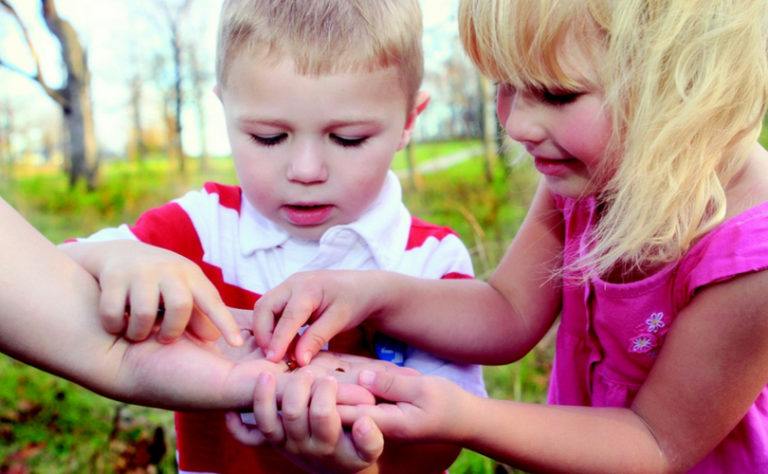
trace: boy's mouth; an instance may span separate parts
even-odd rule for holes
[[[327,221],[333,209],[333,205],[323,204],[292,204],[283,206],[283,213],[287,220],[294,225],[301,226],[312,226],[319,225]]]

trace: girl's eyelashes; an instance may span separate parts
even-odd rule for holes
[[[359,137],[353,138],[343,137],[339,135],[334,134],[330,134],[331,140],[337,144],[343,147],[357,147],[362,145],[369,137]]]
[[[250,134],[250,137],[257,143],[263,146],[269,147],[274,146],[282,142],[287,136],[287,134],[283,133],[282,134],[272,135],[263,136],[263,135]]]
[[[578,92],[563,90],[553,90],[545,89],[536,94],[545,102],[554,105],[563,105],[572,103],[582,95],[582,93]]]

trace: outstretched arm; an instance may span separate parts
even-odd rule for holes
[[[527,217],[506,255],[488,283],[478,280],[429,280],[383,271],[328,271],[295,274],[265,295],[256,303],[254,329],[258,341],[270,360],[280,360],[303,323],[313,322],[296,343],[296,359],[302,365],[336,334],[363,322],[412,345],[447,359],[489,364],[505,363],[516,360],[529,351],[547,331],[558,314],[561,300],[559,281],[553,276],[560,263],[563,245],[562,215],[555,207],[553,197],[545,186],[540,186]]]
[[[690,469],[732,432],[768,385],[768,337],[768,295],[764,290],[768,283],[768,270],[745,275],[701,289],[689,305],[680,312],[666,337],[655,365],[629,408],[551,406],[479,398],[438,377],[408,376],[376,372],[361,372],[360,383],[378,397],[395,402],[374,407],[339,407],[343,420],[350,423],[362,416],[372,417],[386,436],[409,440],[438,441],[456,443],[516,466],[535,471],[580,472],[622,472],[630,468],[635,472],[682,472]]]
[[[136,345],[109,334],[100,326],[98,313],[99,289],[95,279],[40,234],[5,202],[0,199],[0,247],[4,256],[0,261],[0,350],[11,356],[42,369],[67,378],[101,394],[125,401],[169,408],[230,408],[245,407],[251,405],[256,374],[266,370],[282,370],[281,366],[261,360],[233,362],[219,355],[204,343],[188,338],[169,345],[159,344],[154,338]]]

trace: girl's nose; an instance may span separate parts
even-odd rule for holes
[[[312,143],[304,143],[294,149],[295,155],[290,158],[289,164],[287,170],[287,176],[288,180],[305,184],[310,184],[324,182],[328,177],[328,167],[323,155],[322,147]]]
[[[520,93],[505,95],[500,93],[497,102],[497,110],[500,122],[509,136],[514,140],[525,144],[527,143],[536,144],[542,142],[546,137],[546,130],[538,107],[534,100]]]

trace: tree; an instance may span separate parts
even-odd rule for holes
[[[144,81],[137,70],[130,78],[128,83],[129,93],[129,103],[131,114],[132,131],[131,136],[132,142],[129,146],[128,156],[139,161],[144,161],[147,150],[143,135],[142,110],[142,102],[144,85]]]
[[[205,85],[210,76],[202,66],[198,56],[196,47],[188,47],[189,59],[190,76],[195,109],[198,121],[198,134],[200,138],[200,167],[202,171],[208,171],[209,162],[209,156],[206,132],[206,115],[204,103],[204,99],[206,90]]]
[[[40,0],[42,15],[49,30],[61,45],[61,59],[66,70],[64,84],[59,88],[52,88],[42,76],[38,54],[27,32],[26,27],[8,0],[0,0],[0,4],[8,11],[18,24],[35,65],[36,72],[30,74],[0,59],[0,65],[19,73],[38,83],[47,95],[61,107],[69,144],[68,156],[69,160],[68,169],[71,187],[81,180],[85,180],[88,189],[94,189],[96,185],[98,165],[98,156],[94,125],[90,86],[90,72],[88,66],[86,53],[79,40],[77,33],[69,22],[60,17],[56,9],[54,0]]]
[[[183,100],[182,87],[182,53],[183,49],[182,26],[185,18],[189,10],[192,0],[183,0],[173,5],[167,1],[162,2],[161,6],[169,29],[174,71],[174,131],[172,138],[171,148],[179,160],[179,171],[184,173],[186,158],[183,149],[181,140],[182,126],[181,120]]]
[[[493,179],[493,168],[495,163],[498,159],[497,146],[497,137],[499,134],[499,128],[496,114],[494,89],[488,79],[478,73],[478,78],[480,94],[482,105],[481,123],[484,153],[484,171],[486,181],[490,183]]]

